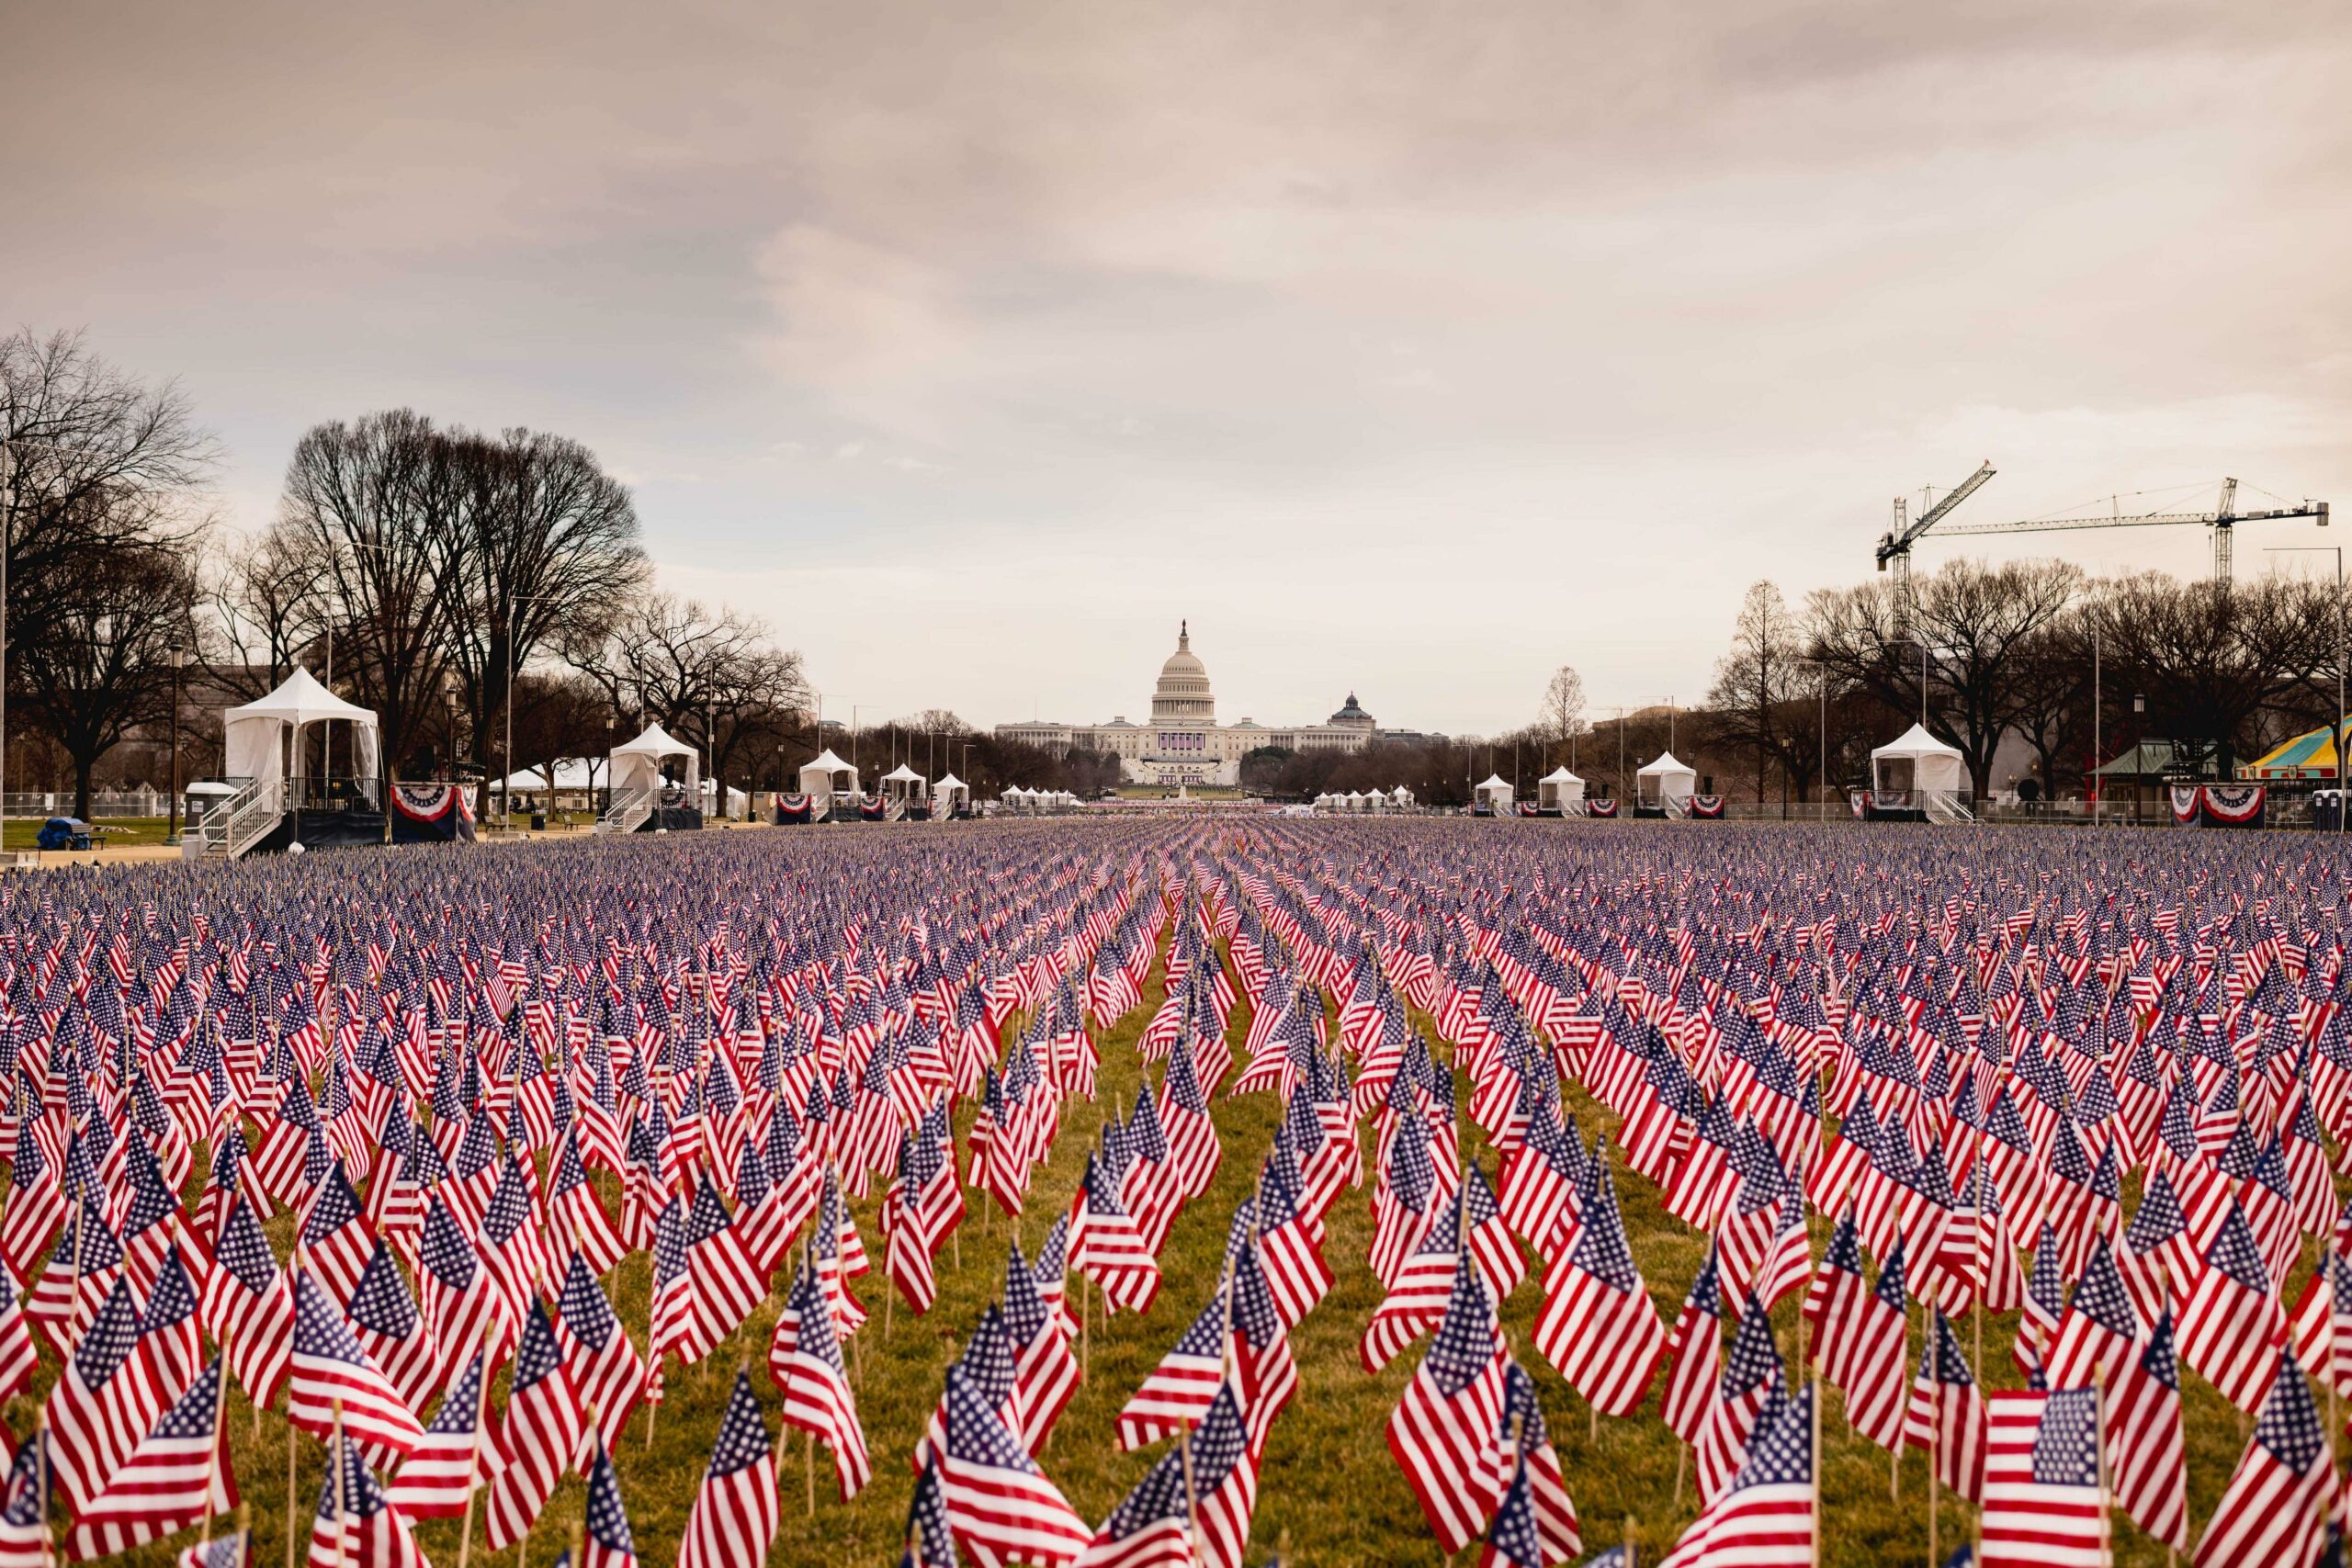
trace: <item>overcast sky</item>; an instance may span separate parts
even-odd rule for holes
[[[224,447],[220,508],[246,527],[267,522],[292,442],[310,423],[406,404],[449,423],[540,426],[582,438],[631,484],[664,582],[765,615],[843,717],[951,705],[970,719],[1140,717],[1180,617],[1190,616],[1225,718],[1317,719],[1353,689],[1384,724],[1476,732],[1529,719],[1552,666],[1574,663],[1599,705],[1701,694],[1744,587],[1769,575],[1791,595],[1866,576],[1894,495],[2001,469],[1953,521],[2033,517],[2109,491],[2172,488],[2201,508],[2224,473],[2288,497],[2351,493],[2352,13],[2340,5],[1935,4],[1176,4],[275,6],[224,4],[12,6],[0,55],[0,323],[86,329],[97,352],[139,375],[177,378]],[[2207,569],[2200,529],[2030,537],[2094,568]],[[2288,523],[2244,530],[2240,570],[2264,570],[2263,545],[2333,538]]]

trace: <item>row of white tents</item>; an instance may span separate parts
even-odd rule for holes
[[[1316,812],[1339,814],[1374,813],[1408,809],[1416,804],[1416,798],[1409,789],[1400,784],[1392,791],[1328,793],[1316,797],[1312,806]]]
[[[1078,795],[1067,790],[1033,790],[1015,785],[1003,790],[999,798],[1000,807],[1005,812],[1015,815],[1049,815],[1079,810],[1082,803]]]

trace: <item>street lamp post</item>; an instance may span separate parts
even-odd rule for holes
[[[523,604],[540,603],[555,595],[516,595],[509,604],[507,678],[504,699],[503,774],[501,784],[503,830],[512,831],[511,795],[514,771],[513,726],[517,664],[518,611]],[[550,799],[552,799],[552,768],[548,781]]]
[[[171,796],[167,810],[167,842],[176,844],[179,840],[179,773],[180,753],[179,727],[182,674],[188,659],[187,649],[175,648],[170,653],[173,674],[170,728],[170,755],[169,776]]]

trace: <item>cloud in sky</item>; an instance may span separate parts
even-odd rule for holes
[[[2352,27],[2339,6],[2089,4],[1072,4],[952,6],[54,7],[13,20],[0,85],[25,155],[1,164],[0,305],[11,324],[86,325],[99,351],[141,373],[178,376],[230,451],[222,501],[243,522],[266,520],[292,440],[313,421],[406,403],[454,423],[556,428],[587,441],[636,487],[651,549],[673,582],[765,614],[829,692],[884,713],[949,705],[976,719],[1137,714],[1179,617],[1192,617],[1227,717],[1317,717],[1353,687],[1384,722],[1476,731],[1523,721],[1554,663],[1575,662],[1601,704],[1698,694],[1746,583],[1770,575],[1792,594],[1864,574],[1892,495],[2000,466],[1967,517],[2034,516],[2105,491],[2242,479],[2290,494],[2342,495],[2352,388],[2345,252],[2352,124],[2340,111]],[[2178,532],[2021,541],[2101,567],[2202,568],[2204,540]]]

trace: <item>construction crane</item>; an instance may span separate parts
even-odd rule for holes
[[[1979,469],[1923,513],[1916,522],[1906,522],[1907,499],[1898,496],[1894,500],[1894,526],[1876,547],[1877,569],[1883,573],[1894,564],[1897,597],[1906,604],[1909,596],[1911,547],[1916,541],[1996,474],[1988,459]]]
[[[2233,580],[2233,525],[2246,522],[2312,518],[2322,527],[2329,523],[2329,502],[2312,500],[2273,508],[2240,511],[2235,504],[2239,480],[2232,478],[2222,480],[2217,507],[2212,512],[2154,512],[2121,513],[2119,497],[2110,499],[2110,513],[2104,515],[2046,518],[2010,523],[1970,525],[1946,529],[1946,536],[2156,525],[2201,525],[2213,529],[2213,575],[2216,581],[2226,583]],[[1927,527],[1928,518],[1901,541],[1904,548]],[[1879,558],[1883,570],[1889,546],[1882,543]]]

